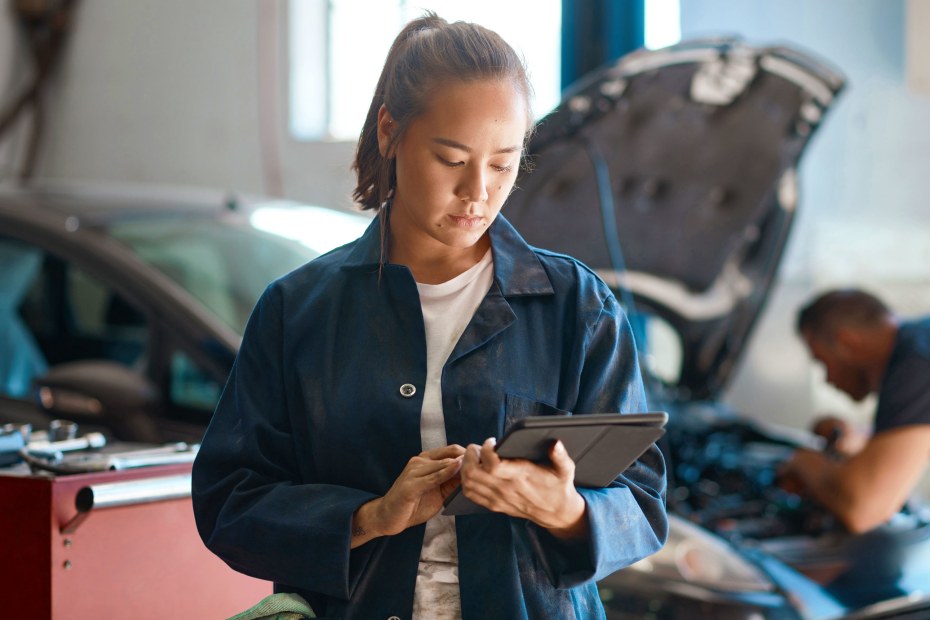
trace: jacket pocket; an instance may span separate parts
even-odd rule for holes
[[[562,410],[542,402],[513,394],[505,394],[505,416],[503,433],[506,434],[512,427],[515,422],[523,418],[531,416],[555,416],[559,415],[563,416],[572,415],[569,411]]]

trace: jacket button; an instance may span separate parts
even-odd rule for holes
[[[399,620],[401,619],[397,616],[391,616],[386,620]]]
[[[399,390],[401,395],[406,398],[412,397],[416,392],[416,388],[413,384],[406,383],[401,386]]]

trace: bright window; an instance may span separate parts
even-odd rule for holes
[[[391,43],[405,23],[430,9],[448,21],[464,20],[478,23],[496,31],[524,57],[535,92],[534,110],[538,119],[549,112],[560,101],[561,0],[536,0],[531,4],[493,0],[434,0],[423,2],[404,0],[289,0],[290,101],[290,131],[295,138],[305,140],[357,140],[381,69]]]
[[[645,12],[644,39],[645,47],[649,49],[656,49],[673,45],[679,42],[681,38],[680,15],[680,0],[645,0]]]

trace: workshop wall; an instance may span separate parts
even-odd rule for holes
[[[20,70],[24,63],[18,33],[9,11],[0,11],[0,109],[5,109],[10,97],[9,93],[17,92],[22,85],[24,71]],[[12,164],[14,160],[13,155],[16,151],[16,145],[19,141],[20,135],[18,128],[14,128],[15,133],[0,142],[0,176],[5,177],[9,176],[13,173]]]
[[[349,166],[354,144],[297,143],[286,136],[286,76],[285,0],[227,2],[223,0],[136,2],[97,0],[80,3],[63,61],[46,94],[47,108],[45,134],[36,177],[193,185],[299,197],[306,201],[349,208],[352,182]],[[2,37],[4,30],[14,31],[9,13],[0,14],[0,70],[9,72],[15,37]],[[0,170],[4,170],[3,155],[0,151]]]
[[[847,74],[849,86],[808,149],[801,169],[802,196],[800,210],[778,284],[727,396],[730,405],[749,416],[804,427],[814,411],[830,409],[868,420],[872,403],[858,406],[826,386],[792,332],[795,308],[814,291],[838,284],[862,284],[881,294],[903,313],[930,312],[930,228],[926,224],[927,172],[930,168],[930,95],[908,91],[906,37],[910,4],[902,0],[784,0],[748,3],[743,0],[688,0],[681,2],[682,37],[737,33],[753,44],[788,42],[815,53]],[[349,169],[353,143],[299,143],[286,134],[286,1],[228,2],[224,0],[137,2],[97,0],[81,3],[64,61],[47,94],[47,123],[38,170],[38,176],[196,185],[274,194],[348,208],[353,179]],[[0,82],[4,98],[23,69],[15,62],[14,31],[8,10],[0,13]],[[0,172],[8,172],[9,150],[0,150]]]

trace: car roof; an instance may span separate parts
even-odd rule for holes
[[[156,217],[182,214],[188,217],[216,217],[224,213],[248,208],[245,201],[231,192],[226,193],[195,188],[160,186],[156,189],[150,186],[107,183],[55,182],[44,181],[24,185],[0,182],[0,205],[8,214],[21,208],[24,216],[36,209],[40,209],[43,216],[63,220],[77,216],[83,226],[106,226],[118,221],[142,217]]]

